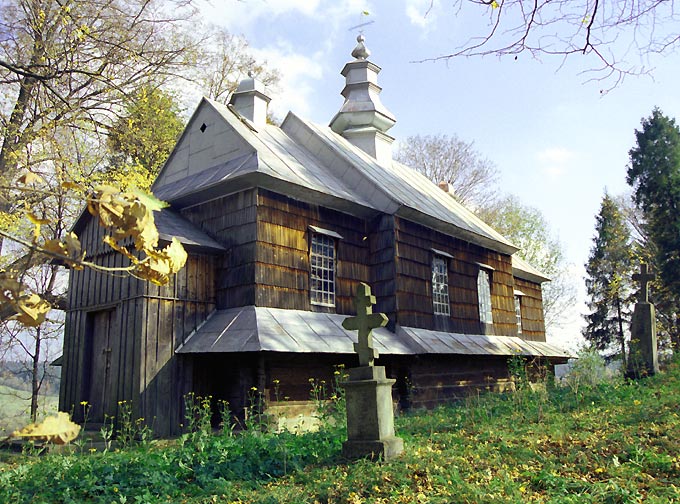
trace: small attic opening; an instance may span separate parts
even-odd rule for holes
[[[199,129],[203,134],[206,131],[207,127],[208,126],[204,123],[203,122]]]

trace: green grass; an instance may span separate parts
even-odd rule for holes
[[[4,385],[0,385],[0,437],[4,437],[13,431],[24,426],[30,422],[29,414],[30,406],[30,392],[25,391],[12,388]],[[43,417],[47,415],[54,414],[58,409],[58,396],[40,396],[39,405],[39,416]]]
[[[187,434],[177,441],[147,444],[116,452],[79,453],[67,455],[22,456],[0,465],[0,502],[73,502],[304,503],[514,503],[537,502],[572,503],[680,503],[680,364],[657,376],[633,383],[615,382],[577,390],[567,387],[535,392],[524,390],[510,395],[487,395],[430,411],[397,417],[397,430],[407,446],[403,456],[389,463],[341,460],[340,452],[344,434],[341,428],[328,427],[319,432],[301,435],[250,434],[213,436],[203,433]]]

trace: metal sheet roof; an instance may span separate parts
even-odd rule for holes
[[[344,315],[248,306],[214,312],[203,325],[199,327],[176,352],[181,353],[229,353],[266,351],[300,353],[327,353],[354,354],[353,344],[357,341],[357,332],[345,330],[342,326]],[[399,327],[393,332],[384,327],[373,331],[374,344],[380,355],[448,354],[509,356],[514,354],[559,358],[569,358],[569,354],[554,346],[546,343],[525,341],[517,337],[474,335],[441,332],[409,327]]]
[[[343,315],[261,307],[247,306],[246,307],[215,311],[203,325],[199,327],[177,351],[179,353],[225,353],[262,351],[306,353],[335,353],[350,354],[354,353],[353,344],[357,342],[356,332],[345,330],[341,324],[347,316]],[[402,337],[384,328],[373,330],[374,345],[380,354],[411,354],[415,352]]]
[[[551,279],[527,262],[515,254],[512,257],[512,265],[513,275],[520,278],[534,282],[539,283],[550,281]]]
[[[403,332],[421,347],[421,353],[432,354],[496,355],[503,356],[518,355],[559,358],[568,358],[572,356],[568,353],[554,345],[544,342],[527,341],[518,337],[502,336],[475,335],[452,333],[409,327],[398,327],[397,334]]]
[[[383,165],[330,129],[307,122],[289,113],[281,128],[271,125],[254,128],[248,127],[234,111],[219,103],[204,98],[199,107],[211,106],[236,133],[252,147],[253,152],[203,170],[181,179],[155,186],[154,191],[159,198],[181,205],[195,203],[242,189],[243,182],[248,186],[259,184],[270,189],[286,191],[295,197],[304,197],[346,211],[349,204],[376,211],[399,215],[503,253],[512,253],[517,250],[511,243],[417,171],[395,162],[388,166]]]
[[[448,224],[459,230],[461,237],[505,253],[513,253],[518,249],[496,231],[419,172],[398,162],[394,161],[388,166],[379,163],[372,157],[330,129],[301,119],[290,112],[282,126],[285,132],[297,139],[313,152],[324,151],[317,144],[321,142],[337,156],[344,158],[350,162],[340,170],[334,173],[335,177],[346,181],[356,193],[363,195],[365,200],[385,201],[384,198],[372,198],[368,195],[379,192],[389,200],[389,208],[382,208],[376,204],[378,210],[392,214],[396,205],[396,213],[415,221],[425,223],[450,233],[450,228],[442,228],[441,224]]]
[[[161,239],[171,241],[173,237],[178,239],[182,244],[190,248],[194,247],[214,251],[224,251],[225,249],[222,245],[183,217],[176,213],[168,209],[164,209],[154,213],[154,220]]]

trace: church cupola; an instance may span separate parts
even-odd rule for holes
[[[262,126],[266,125],[268,105],[271,99],[266,93],[266,88],[264,84],[255,78],[249,72],[249,78],[242,80],[239,84],[236,90],[232,95],[229,104],[243,117],[252,122],[254,126]]]
[[[346,84],[341,93],[345,100],[340,110],[331,121],[330,126],[333,131],[343,136],[354,145],[366,152],[382,164],[389,164],[392,160],[392,145],[394,138],[385,133],[395,124],[396,120],[390,111],[381,103],[380,98],[381,87],[377,83],[377,76],[382,68],[367,60],[371,52],[365,47],[363,34],[356,38],[358,43],[351,54],[355,59],[345,65],[341,73],[346,79]]]

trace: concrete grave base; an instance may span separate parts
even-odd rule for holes
[[[358,368],[349,369],[349,379],[342,384],[346,394],[346,401],[348,440],[343,444],[343,455],[349,458],[358,458],[368,456],[381,456],[385,460],[398,456],[403,450],[403,440],[395,436],[394,427],[394,418],[392,398],[392,387],[396,380],[386,378],[384,366],[365,366]]]

